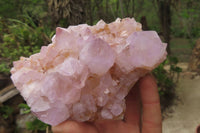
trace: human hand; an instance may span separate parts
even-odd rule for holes
[[[57,126],[53,127],[52,128],[53,132],[56,133],[162,133],[162,121],[160,105],[159,96],[157,87],[155,79],[150,75],[147,75],[141,79],[140,80],[134,88],[130,91],[128,96],[126,98],[126,103],[127,107],[126,109],[124,121],[116,120],[101,120],[93,122],[94,123],[84,122],[83,123],[72,121],[66,121]]]

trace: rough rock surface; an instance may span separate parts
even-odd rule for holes
[[[21,57],[19,61],[14,61],[14,66],[11,71],[12,75],[11,77],[15,85],[30,107],[33,113],[41,120],[52,125],[56,125],[68,119],[72,119],[78,121],[92,121],[98,119],[121,119],[125,110],[125,97],[131,88],[139,78],[143,76],[161,63],[166,57],[166,44],[162,43],[156,32],[152,31],[141,31],[141,24],[137,23],[133,18],[126,18],[124,19],[118,19],[114,22],[107,24],[101,20],[95,26],[90,26],[86,24],[75,26],[71,26],[67,29],[63,28],[56,28],[56,34],[52,39],[52,43],[47,46],[43,46],[40,52],[29,57],[30,58]]]
[[[188,66],[189,70],[197,72],[200,74],[200,37],[196,42],[196,44],[192,52],[191,61],[190,59],[189,68]]]

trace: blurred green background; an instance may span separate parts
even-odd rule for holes
[[[55,28],[59,26],[62,27],[67,27],[70,25],[75,25],[85,23],[93,25],[101,19],[108,23],[113,21],[117,18],[134,17],[136,21],[141,22],[143,26],[143,30],[156,30],[164,42],[168,43],[168,49],[169,56],[167,60],[152,72],[158,78],[159,91],[161,98],[161,102],[163,97],[174,97],[174,89],[179,78],[179,74],[182,70],[177,66],[178,62],[189,62],[191,57],[192,50],[195,45],[196,40],[200,37],[200,4],[199,0],[0,0],[0,78],[2,79],[9,78],[10,74],[10,70],[13,61],[18,60],[22,56],[28,57],[32,54],[40,51],[41,46],[47,45],[51,42],[51,38],[55,33]],[[14,125],[12,132],[17,132],[16,123],[10,117],[15,111],[10,107],[9,102],[1,105],[0,111],[2,119],[1,121],[8,121]],[[31,132],[40,132],[46,129],[47,125],[43,125],[36,120],[32,123],[27,125]],[[166,71],[164,68],[165,64],[170,65],[170,70]],[[2,83],[1,88],[3,88],[11,82],[5,82],[7,83]],[[28,114],[30,109],[25,105],[21,108],[25,108]],[[163,108],[168,107],[169,103],[167,103]]]

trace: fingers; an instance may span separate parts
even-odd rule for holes
[[[81,123],[73,121],[66,121],[57,126],[53,126],[52,129],[53,133],[97,133],[97,132],[96,128],[92,125],[88,123]]]
[[[148,75],[141,79],[139,84],[141,97],[142,105],[143,109],[142,122],[142,133],[161,133],[162,131],[162,119],[161,114],[160,103],[158,91],[155,79],[150,75]]]
[[[140,123],[140,117],[141,111],[140,98],[139,89],[136,84],[135,87],[131,90],[126,98],[126,106],[125,119],[126,123],[131,124],[137,127],[139,127]]]
[[[139,133],[137,129],[138,128],[136,128],[132,125],[124,123],[123,121],[115,120],[99,120],[94,123],[97,128],[99,132],[100,133]]]
[[[96,120],[98,121],[94,121],[96,122],[94,123],[97,128],[99,132],[100,133],[113,133],[111,132],[115,133],[119,133],[121,130],[121,133],[123,128],[120,127],[124,124],[122,121],[107,120]]]

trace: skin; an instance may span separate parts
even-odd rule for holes
[[[146,75],[146,76],[140,79],[140,80],[130,92],[128,96],[126,97],[126,101],[127,109],[126,107],[125,117],[123,121],[118,120],[106,120],[96,121],[92,123],[88,123],[88,122],[81,123],[73,121],[66,121],[57,126],[52,127],[53,132],[56,133],[162,133],[162,120],[161,113],[159,96],[156,81],[151,75]]]

